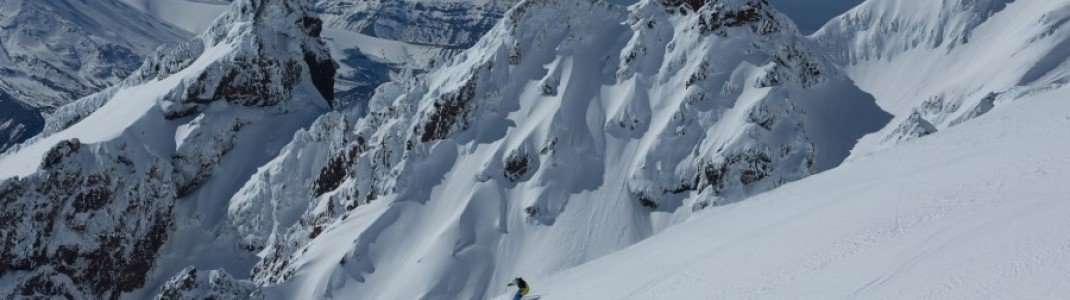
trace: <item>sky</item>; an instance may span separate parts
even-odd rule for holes
[[[862,0],[770,0],[769,2],[782,12],[790,16],[795,22],[803,33],[809,34],[817,30],[829,20],[839,15],[864,1]]]

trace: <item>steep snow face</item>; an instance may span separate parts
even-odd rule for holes
[[[541,299],[754,299],[897,299],[1062,298],[1070,292],[1067,280],[1070,256],[1065,255],[1070,237],[1070,201],[1066,201],[1070,188],[1065,182],[1070,175],[1070,157],[1065,154],[1070,136],[1070,86],[1035,94],[966,123],[793,183],[738,204],[710,209],[675,227],[624,250],[567,271],[543,276],[525,276]],[[495,299],[512,299],[510,294]]]
[[[792,24],[762,1],[594,1],[542,0],[522,2],[476,45],[433,73],[380,86],[364,117],[356,113],[333,113],[319,119],[308,131],[301,131],[279,156],[258,171],[231,200],[228,217],[239,246],[262,257],[253,270],[253,282],[271,286],[266,292],[286,298],[339,297],[396,299],[435,298],[477,298],[499,294],[504,283],[516,275],[544,274],[576,265],[635,243],[707,206],[729,203],[840,164],[859,137],[884,125],[890,117],[819,56],[812,55]]]
[[[165,245],[176,229],[197,230],[192,224],[212,225],[212,216],[226,206],[225,201],[255,168],[269,160],[299,127],[306,126],[331,105],[334,65],[324,44],[318,40],[322,25],[298,0],[239,0],[204,35],[147,61],[121,84],[63,107],[47,120],[44,133],[0,156],[0,238],[0,297],[45,297],[110,298],[138,289],[154,277],[168,277],[182,268],[156,264],[157,257],[177,247]],[[201,232],[208,240],[211,233]]]
[[[166,44],[177,44],[189,38],[182,30],[169,26],[114,0],[88,2],[71,0],[38,1],[28,0],[13,0],[0,3],[0,94],[1,102],[15,101],[20,103],[1,104],[8,108],[23,107],[19,109],[0,109],[0,119],[6,125],[0,125],[0,151],[37,133],[40,128],[40,113],[49,113],[57,107],[116,83],[136,70],[145,57],[150,56],[157,47]]]
[[[813,40],[826,52],[831,54],[853,80],[861,87],[875,96],[882,107],[896,115],[896,119],[881,131],[863,140],[855,154],[862,155],[911,139],[918,131],[904,131],[899,129],[930,127],[935,131],[957,125],[990,111],[1004,103],[1063,86],[1070,77],[1070,32],[1065,26],[1070,20],[1070,0],[977,0],[913,1],[891,0],[870,0],[840,17],[835,19],[813,36]]]

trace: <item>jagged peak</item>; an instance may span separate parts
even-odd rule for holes
[[[213,23],[201,36],[211,44],[236,38],[244,34],[257,33],[286,33],[301,32],[312,38],[318,38],[322,30],[322,21],[310,12],[308,6],[305,1],[291,0],[238,0],[233,3],[228,10]]]
[[[193,104],[172,106],[167,117],[181,117],[200,111],[192,108],[199,103],[223,99],[245,105],[274,105],[285,99],[290,93],[261,93],[277,84],[285,90],[297,85],[304,72],[329,106],[334,106],[333,83],[336,66],[320,36],[322,29],[322,21],[311,13],[304,1],[290,0],[238,0],[205,31],[192,40],[167,51],[162,52],[145,62],[142,67],[123,83],[124,86],[136,85],[152,79],[162,79],[186,69],[210,48],[229,45],[229,53],[221,59],[233,64],[217,64],[205,69],[204,73],[218,73],[214,75],[201,74],[199,79],[183,87],[186,91],[177,91],[172,95],[186,99],[169,99],[174,102],[193,102]],[[228,91],[242,92],[241,89],[230,89],[213,85],[226,85],[232,78],[257,79],[252,83],[263,85],[253,90],[246,90],[244,95],[223,95]],[[218,82],[204,82],[211,79]]]
[[[792,22],[787,18],[783,16],[771,5],[765,0],[660,0],[661,4],[666,7],[666,11],[671,14],[687,15],[696,12],[699,16],[695,27],[704,33],[712,33],[723,37],[728,35],[727,30],[733,28],[747,28],[760,35],[774,35],[780,33],[797,34],[797,30]]]

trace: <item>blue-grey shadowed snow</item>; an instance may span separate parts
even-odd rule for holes
[[[348,66],[354,70],[350,72],[340,72],[336,77],[336,81],[340,81],[343,84],[336,84],[335,97],[347,106],[365,103],[373,95],[376,88],[380,85],[390,80],[390,73],[399,71],[400,67],[395,65],[379,62],[370,58],[358,49],[353,48],[344,50],[345,56],[337,59],[338,64]]]
[[[834,17],[840,15],[863,2],[862,0],[770,0],[769,2],[778,10],[788,15],[798,26],[802,33],[807,34],[813,33]]]
[[[9,95],[0,90],[0,152],[4,151],[12,146],[21,142],[35,135],[43,129],[44,124],[44,120],[38,111],[19,102]]]

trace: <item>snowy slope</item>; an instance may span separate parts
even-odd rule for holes
[[[1070,243],[1070,202],[1066,201],[1070,191],[1070,157],[1064,154],[1070,134],[1070,89],[1064,88],[1028,97],[976,120],[799,181],[740,203],[706,210],[686,222],[627,249],[561,273],[544,275],[522,274],[533,286],[532,294],[545,299],[844,299],[1060,299],[1070,293]],[[512,299],[509,294],[496,299]],[[504,294],[505,287],[495,287]]]
[[[342,297],[400,299],[429,298],[478,298],[498,294],[497,287],[517,273],[548,274],[615,251],[650,236],[707,206],[728,203],[838,165],[859,137],[884,125],[889,116],[824,60],[810,52],[790,21],[760,1],[723,1],[696,8],[682,2],[642,1],[560,1],[522,1],[485,38],[442,68],[427,75],[401,79],[379,89],[365,114],[344,112],[322,117],[263,168],[232,198],[227,216],[238,245],[261,258],[252,271],[254,282],[267,286],[266,294],[286,298]]]
[[[323,24],[306,10],[303,2],[293,0],[239,0],[204,33],[186,43],[152,58],[120,84],[59,109],[47,119],[43,134],[0,156],[0,221],[0,237],[6,241],[0,248],[0,298],[16,295],[32,297],[110,298],[151,286],[153,295],[171,275],[188,276],[186,267],[216,253],[181,243],[210,247],[213,217],[225,209],[225,201],[255,169],[275,155],[299,127],[306,126],[332,106],[334,65],[325,46],[319,39]],[[181,266],[156,262],[167,256],[185,256]]]
[[[0,98],[0,102],[15,101],[20,103],[2,104],[9,108],[22,105],[23,109],[0,109],[0,122],[26,122],[0,127],[0,151],[37,133],[40,128],[40,113],[50,113],[57,107],[110,86],[131,74],[147,56],[151,56],[158,47],[167,44],[175,45],[190,37],[181,30],[162,23],[115,0],[106,0],[89,2],[77,0],[12,0],[0,3]]]
[[[862,88],[875,96],[882,108],[896,115],[896,119],[884,129],[866,138],[855,152],[860,155],[956,125],[1034,92],[1056,88],[1070,81],[1070,31],[1065,26],[1070,20],[1070,0],[1034,0],[928,1],[870,0],[832,21],[812,37],[815,42],[843,66],[844,71]]]

